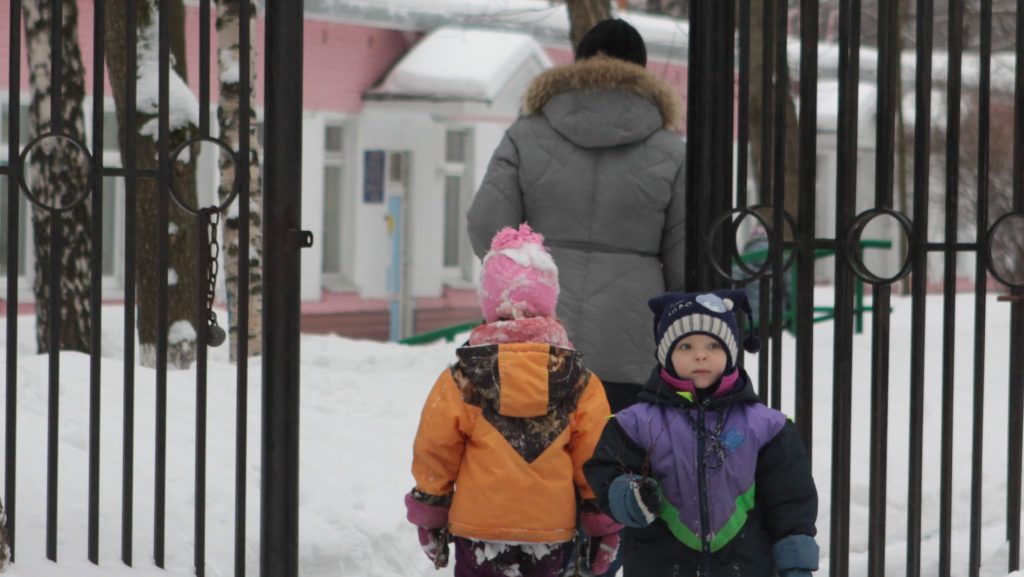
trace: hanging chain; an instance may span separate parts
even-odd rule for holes
[[[218,240],[217,231],[220,219],[220,213],[215,207],[205,210],[208,220],[208,268],[206,278],[206,305],[207,317],[208,345],[215,347],[222,345],[226,338],[226,332],[219,326],[216,312],[213,306],[215,297],[216,281],[219,269],[220,246]]]

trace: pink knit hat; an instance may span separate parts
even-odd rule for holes
[[[508,227],[499,231],[492,240],[490,251],[484,257],[479,286],[480,305],[486,322],[491,323],[501,319],[518,319],[530,317],[554,317],[559,292],[558,271],[553,259],[543,243],[543,236],[532,231],[528,224],[522,223],[518,230]]]

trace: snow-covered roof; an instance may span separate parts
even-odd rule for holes
[[[553,4],[546,0],[306,0],[306,13],[318,17],[402,30],[427,32],[446,25],[456,25],[480,28],[509,30],[529,34],[543,44],[570,47],[568,14],[565,4]],[[689,30],[687,21],[674,18],[620,10],[614,14],[636,27],[645,40],[650,56],[663,59],[685,60],[687,54]]]
[[[444,27],[435,30],[421,41],[395,65],[381,84],[367,93],[367,99],[417,99],[491,102],[523,67],[534,67],[538,72],[551,66],[551,61],[537,41],[527,34],[488,30]]]

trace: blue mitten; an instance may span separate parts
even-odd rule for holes
[[[778,574],[785,577],[810,577],[810,572],[818,570],[819,554],[819,548],[814,538],[806,535],[790,535],[776,542],[772,549],[773,556]]]
[[[648,526],[657,518],[660,507],[660,500],[657,481],[649,477],[627,474],[615,478],[609,486],[608,495],[610,512],[615,519],[626,526],[634,528],[642,528]]]

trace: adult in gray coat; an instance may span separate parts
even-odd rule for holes
[[[647,300],[666,291],[684,290],[685,197],[684,143],[672,130],[678,126],[680,109],[675,91],[665,82],[646,70],[646,48],[638,32],[622,20],[605,20],[593,28],[579,43],[575,63],[547,70],[534,79],[524,97],[521,117],[509,128],[495,152],[468,214],[470,240],[478,257],[484,255],[496,231],[525,221],[544,236],[559,269],[561,289],[557,312],[576,348],[584,353],[588,365],[605,384],[613,413],[631,404],[653,366],[654,341]]]

